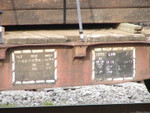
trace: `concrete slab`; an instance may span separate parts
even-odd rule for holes
[[[21,31],[6,31],[4,36],[3,34],[3,42],[7,44],[33,44],[50,43],[62,43],[75,41],[79,41],[80,39],[79,33],[78,29],[76,30],[39,30]],[[136,34],[130,33],[115,29],[86,29],[88,30],[84,30],[84,35],[87,41],[90,42],[106,42],[123,41],[145,41],[147,40],[147,36],[149,36],[150,32],[148,32],[141,34]]]

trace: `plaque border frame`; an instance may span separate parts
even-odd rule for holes
[[[136,75],[136,68],[135,63],[136,65],[136,59],[135,61],[136,57],[136,48],[134,47],[103,47],[101,48],[94,48],[92,51],[92,80],[96,80],[95,73],[95,60],[96,56],[95,58],[95,52],[100,51],[109,51],[113,50],[114,51],[121,50],[125,51],[123,50],[132,50],[133,52],[133,73],[132,77],[126,77],[122,78],[124,77],[114,78],[108,78],[105,80],[110,81],[117,81],[130,80],[134,79],[134,78]]]
[[[56,49],[51,49],[45,48],[47,49],[27,49],[17,50],[13,50],[12,54],[11,52],[12,60],[12,84],[20,85],[35,84],[40,84],[55,83],[57,80],[57,53]],[[15,54],[20,53],[18,54],[23,53],[34,53],[32,52],[36,53],[37,51],[37,53],[48,52],[46,53],[50,52],[54,52],[54,68],[55,66],[54,75],[54,79],[52,80],[39,80],[33,81],[35,80],[27,81],[16,81],[15,78]]]

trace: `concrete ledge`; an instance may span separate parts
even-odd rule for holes
[[[47,38],[47,43],[63,43],[67,42],[68,38],[64,36],[62,36],[56,37],[55,36]]]
[[[146,41],[147,38],[142,34],[138,34],[128,35],[114,34],[110,35],[95,35],[87,36],[87,41],[90,42],[107,42],[122,41]]]
[[[73,42],[81,40],[79,35],[78,30],[37,30],[35,31],[14,31],[8,32],[6,31],[4,36],[3,37],[3,43],[8,44],[34,44],[51,43],[58,43]],[[93,30],[87,29],[89,30],[84,30],[84,35],[88,43],[89,42],[106,42],[123,41],[146,41],[147,39],[147,35],[148,37],[150,33],[140,34],[136,34],[124,32],[116,29],[101,29],[103,30],[95,29],[91,29]]]
[[[27,31],[23,32],[25,31],[19,32],[21,31],[15,32],[17,31],[13,32],[13,31],[11,32],[6,32],[4,36],[3,37],[3,43],[10,44],[35,44],[50,43],[63,43],[67,42],[68,38],[64,36],[60,35],[52,35],[50,32],[49,34],[41,31]]]

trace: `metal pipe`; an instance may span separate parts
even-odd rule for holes
[[[79,32],[81,41],[84,42],[84,36],[83,31],[82,20],[80,6],[80,1],[78,0],[76,0],[77,6],[78,19],[79,25]]]
[[[66,24],[66,0],[63,0],[63,23]]]
[[[2,44],[2,29],[1,22],[1,18],[0,20],[0,44]],[[2,13],[2,11],[0,11],[0,16]]]

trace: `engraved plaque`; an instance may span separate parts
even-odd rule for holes
[[[93,79],[100,80],[118,80],[133,79],[133,78],[135,75],[135,48],[133,47],[117,47],[115,48],[98,48],[94,49],[92,53],[93,55]]]
[[[44,83],[54,83],[57,78],[57,55],[55,49],[35,49],[33,50],[15,50],[12,54],[12,72],[13,80],[12,80],[14,84],[27,84]]]

